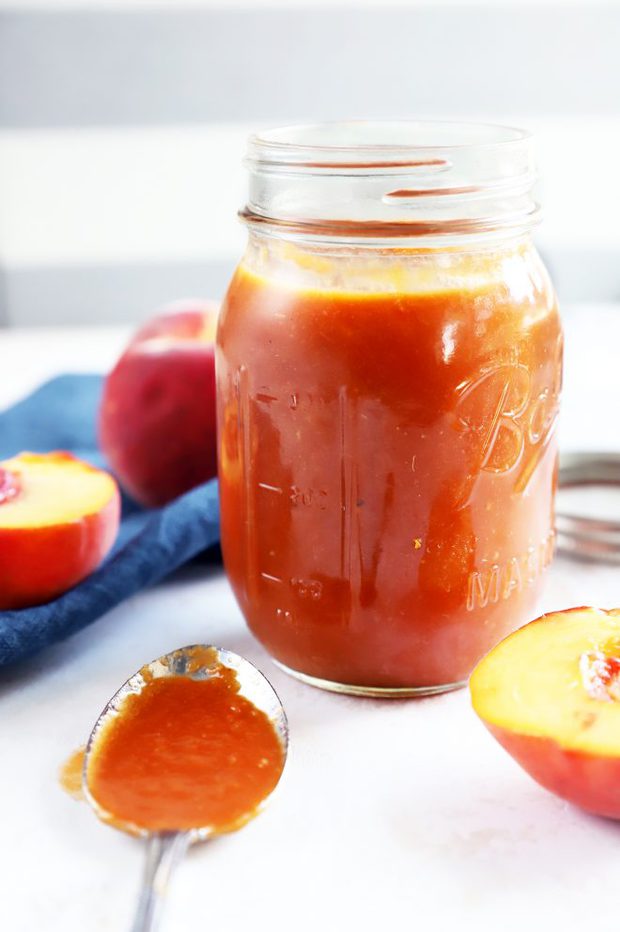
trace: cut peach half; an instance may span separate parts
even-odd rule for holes
[[[480,661],[469,680],[474,709],[498,741],[535,780],[552,792],[592,813],[620,819],[620,609],[606,610],[582,607],[543,616],[510,635]]]
[[[115,480],[108,474],[66,453],[33,454],[23,453],[0,463],[0,610],[17,609],[47,602],[74,586],[96,569],[112,546],[119,530],[120,498]]]

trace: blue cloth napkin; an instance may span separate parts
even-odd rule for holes
[[[159,580],[219,540],[219,516],[217,480],[210,480],[161,509],[143,510],[128,498],[123,497],[122,524],[116,544],[104,564],[84,582],[52,602],[38,607],[16,611],[0,612],[0,666],[5,666],[26,658],[82,629],[128,597]],[[0,461],[22,451],[39,452],[66,450],[98,466],[105,465],[96,442],[96,416],[102,389],[102,377],[93,375],[69,375],[56,378],[44,384],[31,395],[0,414]]]

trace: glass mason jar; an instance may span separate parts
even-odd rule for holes
[[[508,633],[533,617],[544,571],[553,555],[553,506],[557,477],[556,423],[561,381],[562,335],[553,288],[529,235],[539,213],[531,192],[535,178],[531,137],[518,129],[474,124],[361,122],[285,128],[254,137],[249,141],[250,200],[241,215],[249,230],[248,248],[230,284],[220,319],[217,353],[222,548],[229,579],[251,630],[281,666],[300,679],[328,689],[368,695],[411,695],[437,692],[463,683],[479,658]]]

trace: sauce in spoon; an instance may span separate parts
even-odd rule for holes
[[[104,708],[91,734],[86,750],[73,753],[61,772],[61,785],[74,796],[79,796],[77,774],[80,770],[83,794],[101,819],[117,828],[148,838],[147,862],[133,932],[152,932],[161,914],[162,902],[170,872],[193,842],[239,828],[257,814],[277,784],[285,764],[288,744],[287,720],[280,701],[268,681],[252,664],[228,650],[197,644],[174,651],[146,665],[123,685]]]
[[[284,752],[276,732],[265,712],[239,693],[239,684],[234,670],[221,665],[209,679],[193,679],[188,676],[153,678],[137,693],[128,693],[117,715],[108,719],[99,733],[89,755],[85,775],[90,793],[98,805],[116,823],[132,824],[152,832],[189,830],[197,826],[209,826],[214,832],[229,831],[246,822],[276,786],[283,768]]]

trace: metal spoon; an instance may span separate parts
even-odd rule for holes
[[[85,797],[99,818],[148,839],[147,857],[138,906],[131,932],[147,932],[156,928],[161,917],[163,900],[172,871],[184,856],[190,844],[205,840],[215,833],[210,826],[198,826],[192,829],[157,833],[146,830],[137,825],[120,822],[114,819],[99,805],[90,792],[87,776],[90,755],[100,731],[110,718],[117,715],[127,696],[132,693],[139,693],[150,679],[162,677],[185,676],[200,680],[207,679],[217,674],[218,665],[222,665],[235,671],[239,685],[239,693],[267,715],[277,734],[283,750],[282,769],[285,763],[288,746],[288,727],[285,712],[277,694],[265,676],[247,660],[225,649],[203,645],[192,645],[163,656],[148,664],[130,678],[113,696],[102,711],[90,735],[85,754],[82,781]],[[259,806],[260,811],[267,802],[268,797]]]

